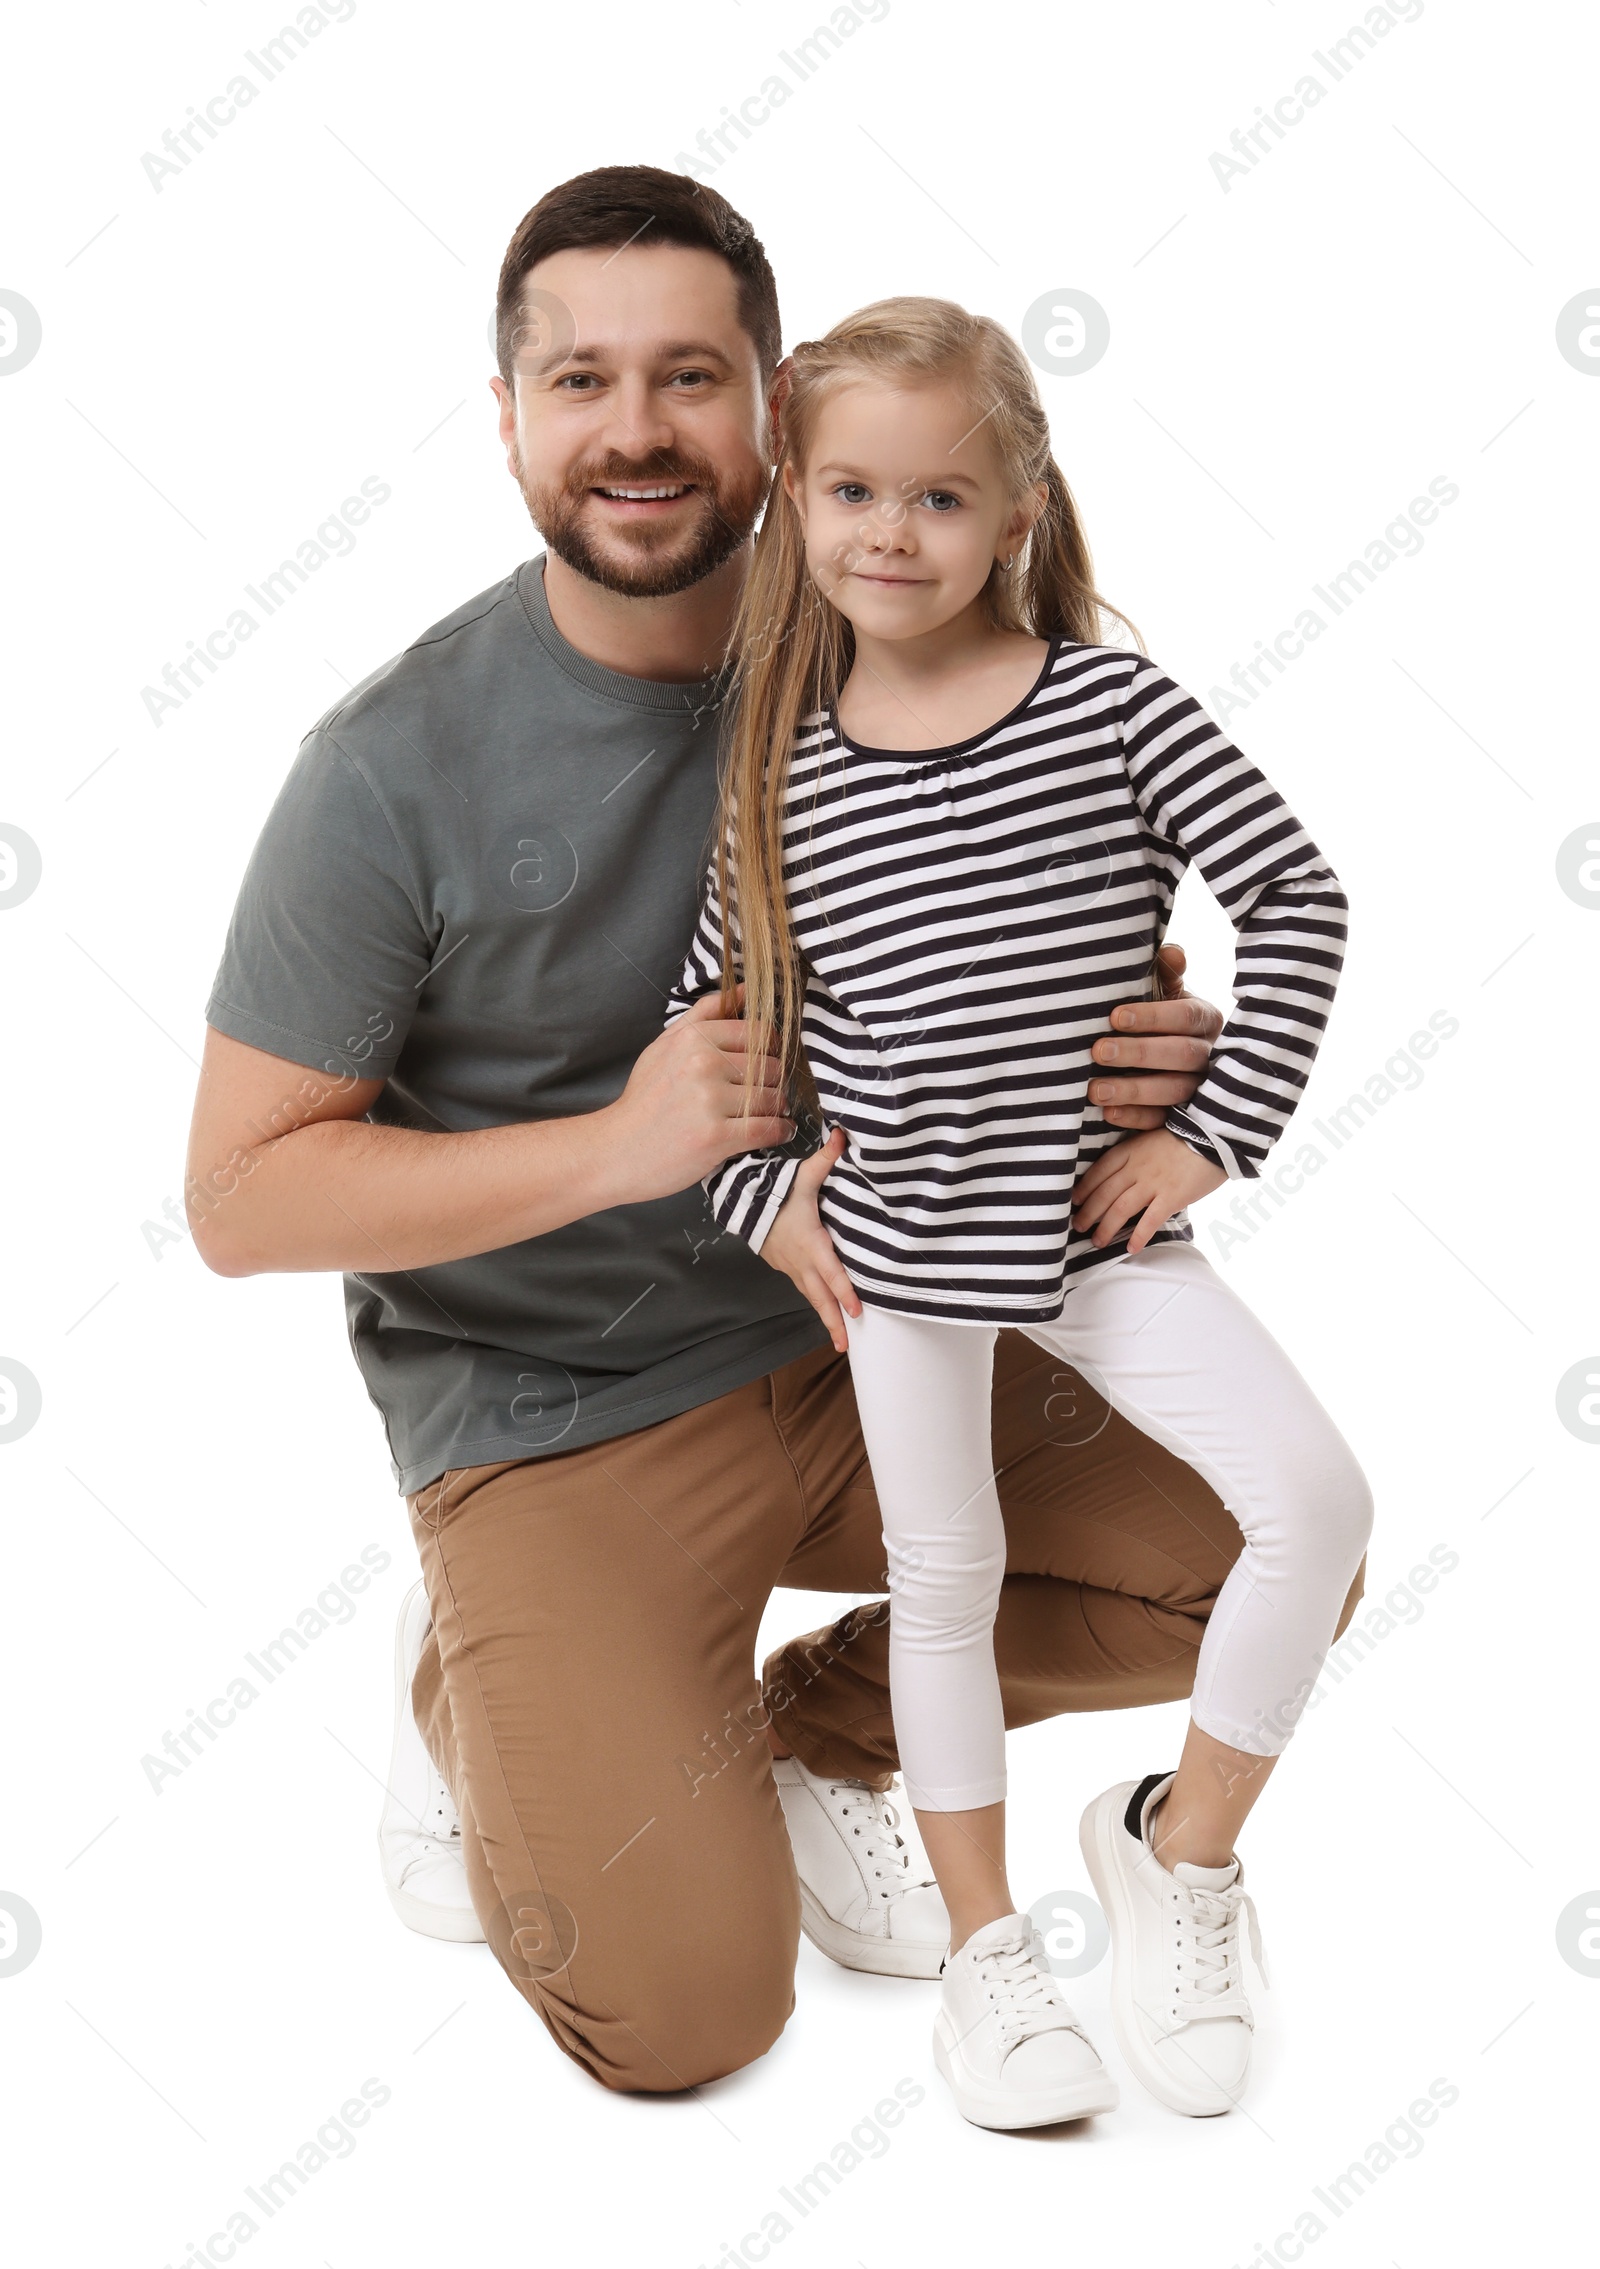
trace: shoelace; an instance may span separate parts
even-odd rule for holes
[[[997,2013],[1003,2055],[1028,2037],[1056,2030],[1070,2031],[1088,2039],[1050,1975],[1038,1966],[1031,1944],[1018,1937],[987,1950],[974,1963]]]
[[[1266,1973],[1257,1914],[1251,1896],[1236,1884],[1219,1890],[1178,1884],[1180,1938],[1179,1975],[1174,2005],[1188,2016],[1245,2014],[1247,2007],[1237,1925],[1242,1911],[1247,1920],[1251,1953],[1264,1978]]]
[[[859,1781],[848,1780],[828,1783],[830,1799],[840,1800],[840,1820],[847,1820],[853,1811],[861,1810],[866,1825],[853,1827],[851,1835],[864,1838],[860,1856],[865,1870],[868,1866],[879,1883],[878,1896],[886,1900],[901,1891],[930,1886],[935,1879],[927,1873],[912,1877],[909,1848],[898,1832],[899,1816],[886,1795]]]

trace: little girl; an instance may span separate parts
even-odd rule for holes
[[[793,1096],[816,1090],[827,1141],[739,1155],[706,1181],[716,1219],[795,1281],[848,1355],[883,1521],[891,1592],[890,1677],[899,1760],[952,1922],[934,2054],[966,2117],[987,2127],[1027,2127],[1112,2108],[1117,2091],[1055,1984],[1005,1878],[1004,1724],[991,1635],[1007,1553],[989,1446],[996,1328],[1015,1325],[1210,1482],[1238,1522],[1245,1544],[1208,1620],[1180,1767],[1107,1792],[1083,1816],[1082,1849],[1113,1934],[1113,2014],[1128,2063],[1160,2100],[1190,2115],[1227,2110],[1245,2085],[1252,2025],[1238,1940],[1243,1895],[1233,1841],[1314,1684],[1370,1532],[1370,1496],[1351,1453],[1284,1353],[1197,1251],[1184,1207],[1234,1177],[1254,1177],[1296,1104],[1319,1043],[1341,962],[1347,906],[1335,876],[1282,801],[1193,700],[1140,652],[1106,645],[1087,549],[1025,359],[1001,327],[940,300],[901,297],[870,306],[794,352],[777,483],[759,536],[737,636],[740,663],[722,826],[700,922],[670,1013],[714,988],[771,1040]],[[1146,993],[1181,873],[1195,862],[1238,933],[1235,1005],[1197,1094],[1158,1131],[1122,1137],[1087,1100],[1092,1047],[1128,995]],[[749,1050],[747,1099],[763,1076]]]

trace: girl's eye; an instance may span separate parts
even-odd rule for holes
[[[961,500],[949,492],[935,490],[927,492],[921,501],[936,512],[943,513],[958,508]]]
[[[836,485],[832,493],[840,502],[848,506],[855,506],[865,501],[870,493],[864,483],[846,481]]]

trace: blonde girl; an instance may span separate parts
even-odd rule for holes
[[[1237,1518],[1245,1546],[1209,1618],[1179,1767],[1109,1790],[1083,1814],[1082,1849],[1113,1933],[1113,2019],[1133,2071],[1165,2103],[1196,2116],[1228,2109],[1246,2084],[1252,2025],[1238,1938],[1247,1901],[1233,1844],[1311,1690],[1370,1531],[1370,1496],[1351,1452],[1286,1356],[1197,1251],[1185,1208],[1232,1177],[1254,1177],[1297,1102],[1322,1033],[1342,958],[1346,904],[1331,867],[1260,773],[1140,647],[1107,644],[1088,549],[1026,361],[1003,328],[943,300],[900,297],[866,308],[793,353],[777,480],[742,607],[736,705],[719,843],[673,1015],[711,990],[770,1035],[795,1097],[814,1097],[827,1139],[736,1157],[706,1183],[716,1219],[799,1285],[848,1356],[882,1515],[892,1596],[890,1672],[899,1760],[952,1922],[934,2056],[969,2120],[1019,2128],[1112,2108],[1117,2090],[1044,1964],[1005,1875],[1004,1725],[991,1636],[1007,1552],[990,1451],[991,1366],[997,1328],[1012,1325],[1087,1377],[1117,1411],[1199,1470]],[[1197,864],[1237,931],[1235,1005],[1198,1092],[1157,1131],[1121,1137],[1086,1098],[1115,1003],[1148,991],[1179,877]]]

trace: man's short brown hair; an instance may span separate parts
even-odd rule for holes
[[[599,167],[548,190],[517,226],[502,264],[496,299],[496,348],[500,375],[512,385],[522,282],[530,267],[566,249],[672,244],[708,250],[725,260],[737,279],[739,320],[756,347],[763,379],[769,378],[781,357],[781,328],[775,281],[763,247],[749,222],[712,188],[689,177],[645,165]]]

